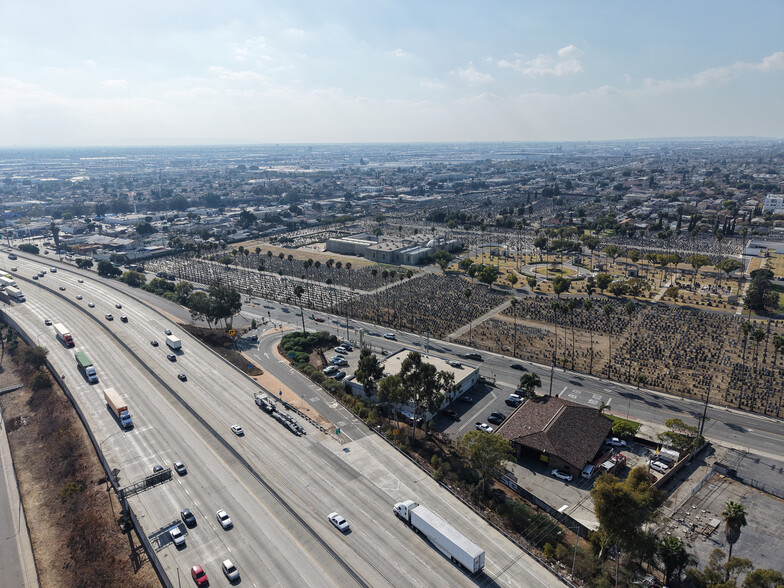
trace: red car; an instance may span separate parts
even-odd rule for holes
[[[319,323],[324,323],[325,321],[325,319],[320,317],[315,317],[314,320]]]
[[[209,581],[206,574],[200,565],[196,565],[191,568],[191,574],[193,578],[197,585],[201,586],[205,586],[209,584]]]
[[[454,420],[458,420],[459,418],[457,414],[454,410],[450,409],[444,409],[440,412],[444,415]]]

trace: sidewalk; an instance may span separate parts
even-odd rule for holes
[[[3,537],[0,541],[2,556],[0,560],[0,568],[9,584],[24,586],[36,586],[40,585],[22,502],[19,493],[4,421],[0,413],[0,427],[3,431],[0,435],[0,464],[3,470],[7,500],[8,513],[0,513],[0,532]],[[17,578],[12,576],[16,573],[21,575]],[[13,566],[12,559],[17,564]],[[0,499],[0,505],[4,500]]]

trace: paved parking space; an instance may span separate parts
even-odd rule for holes
[[[492,412],[500,412],[508,418],[516,408],[506,405],[505,401],[514,390],[508,388],[481,381],[464,395],[472,398],[472,403],[466,403],[459,398],[446,407],[456,412],[459,420],[455,421],[447,416],[441,415],[436,416],[432,423],[433,429],[447,434],[455,438],[460,438],[466,431],[473,430],[476,422],[488,423],[494,430],[497,425],[488,422],[488,418]]]

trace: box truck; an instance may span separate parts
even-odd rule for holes
[[[77,366],[79,370],[88,382],[92,384],[98,382],[97,372],[85,352],[76,352],[75,357],[77,362]]]
[[[182,344],[181,340],[177,337],[172,335],[168,335],[166,339],[166,345],[173,350],[178,350],[182,348]]]
[[[118,392],[113,388],[108,388],[104,390],[104,397],[107,404],[112,410],[115,415],[119,420],[122,427],[127,429],[132,427],[133,424],[131,416],[127,406],[122,400]]]
[[[403,520],[415,530],[429,539],[432,544],[453,561],[457,563],[472,573],[476,573],[484,567],[485,561],[485,552],[441,518],[426,508],[411,500],[407,500],[394,505],[393,513]]]
[[[9,298],[18,302],[25,302],[25,298],[23,294],[19,289],[12,286],[8,286],[4,289],[6,293]]]
[[[61,341],[65,346],[70,347],[74,347],[74,340],[68,329],[61,323],[56,323],[54,327],[56,334],[57,339]]]

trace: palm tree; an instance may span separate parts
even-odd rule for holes
[[[632,317],[636,309],[636,304],[632,301],[630,301],[625,305],[624,310],[629,318],[628,327],[628,337],[627,337],[629,345],[629,364],[627,374],[627,383],[629,383],[630,379],[632,360],[632,323]]]
[[[784,336],[780,335],[774,335],[773,339],[774,351],[774,368],[776,365],[777,360],[777,356],[781,351],[784,346]]]
[[[569,315],[572,334],[571,366],[574,371],[575,368],[575,337],[574,320],[575,310],[581,307],[581,300],[576,298],[572,298],[565,305],[567,314]]]
[[[557,360],[558,348],[558,336],[557,329],[558,323],[557,319],[560,308],[560,303],[557,299],[553,301],[551,301],[550,305],[553,312],[553,322],[555,333],[555,349],[553,355],[553,364]]]
[[[469,343],[472,347],[472,321],[471,316],[470,309],[468,309],[469,313]],[[464,297],[465,295],[467,306],[472,294],[472,291],[470,287],[466,287],[464,291]]]
[[[657,546],[657,556],[664,567],[665,581],[665,585],[669,586],[673,585],[672,581],[674,580],[674,585],[679,585],[681,573],[684,568],[694,562],[694,558],[689,554],[684,545],[678,537],[670,536],[663,539]]]
[[[299,284],[294,287],[294,293],[298,300],[299,305],[301,313],[302,324],[303,330],[303,334],[306,334],[305,328],[304,317],[304,313],[302,305],[302,296],[304,292],[304,288]]]
[[[532,396],[537,388],[541,387],[541,380],[538,374],[530,372],[521,377],[519,384],[521,389],[525,391],[527,396]]]
[[[606,371],[608,380],[610,378],[610,374],[612,358],[612,337],[610,316],[614,310],[611,304],[605,304],[603,311],[607,320],[608,336],[609,347],[607,367]]]
[[[745,364],[745,356],[747,344],[748,337],[753,327],[750,321],[744,321],[741,325],[741,329],[743,334],[743,347],[742,364]]]
[[[724,510],[721,515],[725,523],[725,537],[729,546],[728,563],[732,556],[733,545],[739,540],[742,527],[747,525],[746,516],[746,507],[739,503],[730,500],[726,505]],[[729,570],[728,568],[726,578],[729,579]]]
[[[593,344],[591,322],[589,319],[587,322],[589,332],[590,342],[590,354],[589,371],[589,375],[592,375],[592,368],[594,352],[593,351]],[[593,310],[594,304],[590,299],[583,302],[583,307],[584,311],[588,314]]]
[[[513,318],[514,324],[514,329],[513,352],[513,357],[516,357],[517,333],[517,320],[516,309],[519,302],[517,298],[513,297],[510,302],[512,309]]]

